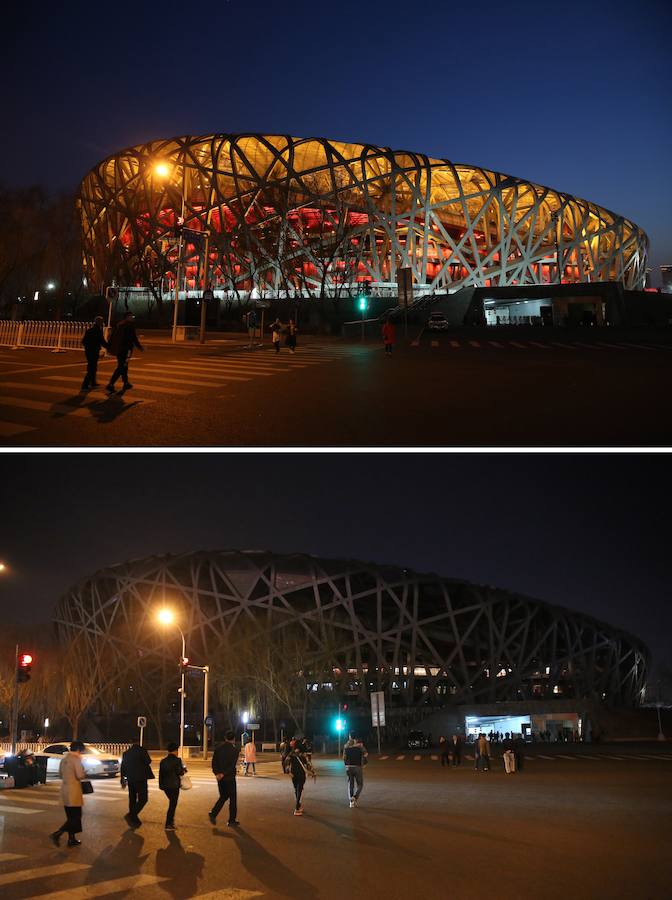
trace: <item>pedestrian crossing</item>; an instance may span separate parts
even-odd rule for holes
[[[477,350],[486,350],[490,349],[503,350],[513,348],[519,351],[542,350],[546,352],[557,350],[575,352],[579,350],[587,350],[594,351],[599,354],[605,351],[614,351],[618,354],[630,350],[649,352],[672,352],[672,345],[654,342],[636,343],[609,341],[548,341],[500,339],[494,340],[483,338],[477,340],[469,339],[438,339],[434,337],[428,341],[430,349]],[[418,348],[428,343],[420,337],[411,343],[412,347]]]
[[[4,375],[0,372],[0,441],[35,431],[56,419],[85,419],[102,423],[111,422],[131,408],[139,409],[171,397],[183,399],[203,390],[219,389],[255,381],[267,384],[294,372],[304,374],[316,367],[352,357],[367,351],[362,348],[314,345],[290,355],[285,349],[278,354],[270,351],[214,351],[199,353],[192,351],[159,356],[148,353],[132,360],[129,374],[133,385],[133,391],[108,395],[103,389],[116,363],[115,359],[102,358],[98,367],[100,388],[83,394],[80,390],[85,365],[79,360],[71,364],[46,365],[37,371],[32,367],[30,372],[12,370]]]
[[[526,752],[524,758],[526,763],[538,761],[553,762],[564,760],[574,762],[598,762],[606,760],[624,762],[635,760],[643,762],[653,762],[672,763],[672,753],[647,754],[641,753],[633,753],[617,755],[598,753],[588,754],[582,753],[568,754],[556,753],[552,754],[530,753]],[[439,756],[434,754],[422,755],[401,754],[397,755],[375,755],[371,754],[369,758],[379,762],[391,761],[404,762],[427,763],[439,761]],[[463,752],[461,760],[474,762],[475,758],[473,753]],[[490,759],[496,761],[502,756],[500,751],[492,751]]]

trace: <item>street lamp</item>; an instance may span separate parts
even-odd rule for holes
[[[182,641],[182,653],[180,662],[181,672],[180,705],[180,731],[179,752],[180,758],[183,758],[184,744],[184,710],[185,688],[185,672],[188,661],[186,655],[186,642],[184,634],[177,623],[174,612],[170,609],[166,608],[162,608],[157,614],[157,618],[160,624],[164,626],[169,626],[174,625],[179,631]]]
[[[179,300],[179,291],[181,275],[181,269],[183,246],[183,234],[181,228],[179,234],[177,263],[176,267],[175,288],[175,298],[173,318],[172,337],[172,342],[176,343]],[[164,161],[159,161],[153,165],[153,172],[156,177],[166,180],[170,178],[172,170],[170,166]],[[182,169],[181,210],[180,222],[184,225],[186,200],[185,196],[186,190],[186,170],[183,164]]]

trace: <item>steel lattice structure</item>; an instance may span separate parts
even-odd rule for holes
[[[143,286],[175,271],[177,251],[166,244],[185,203],[185,226],[209,236],[207,279],[228,289],[334,293],[367,280],[380,287],[394,284],[399,267],[411,268],[416,291],[444,292],[471,285],[480,287],[600,281],[620,281],[627,290],[644,287],[648,242],[646,234],[629,220],[585,200],[514,177],[421,154],[362,144],[258,134],[219,134],[158,140],[130,148],[101,161],[82,181],[80,196],[85,265],[90,284],[100,287],[115,277]],[[206,250],[192,233],[186,252],[186,287],[198,287],[203,281]],[[156,175],[161,162],[165,176]]]
[[[162,669],[166,659],[166,638],[154,625],[155,610],[167,600],[178,608],[191,658],[211,661],[226,648],[236,648],[236,634],[256,623],[270,629],[271,639],[280,641],[286,629],[298,630],[306,639],[305,672],[310,672],[310,658],[327,658],[333,690],[366,696],[371,689],[385,689],[391,706],[411,706],[577,697],[630,706],[640,703],[649,653],[638,639],[587,616],[506,591],[387,566],[347,560],[327,560],[304,555],[278,555],[263,551],[219,551],[147,558],[103,569],[72,588],[59,602],[55,619],[61,638],[80,637],[90,651],[120,671],[141,653],[146,671]]]

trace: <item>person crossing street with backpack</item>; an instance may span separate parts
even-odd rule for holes
[[[103,329],[104,321],[101,316],[97,316],[94,320],[93,324],[85,333],[81,342],[84,348],[85,355],[87,362],[87,371],[81,387],[82,392],[99,386],[96,380],[98,362],[101,348],[110,349],[110,346],[105,338]]]
[[[283,771],[291,776],[294,789],[295,801],[294,816],[302,816],[304,811],[302,797],[307,775],[310,774],[315,780],[316,774],[306,754],[306,748],[298,738],[294,738],[289,743],[282,758]]]
[[[133,312],[128,311],[121,322],[116,325],[109,342],[110,351],[117,357],[117,365],[105,390],[111,394],[115,393],[115,384],[118,378],[121,377],[124,391],[133,388],[128,378],[128,365],[133,352],[136,347],[143,353],[144,349],[139,340],[135,329]]]
[[[346,743],[343,753],[343,760],[346,770],[348,781],[348,795],[350,808],[356,807],[364,785],[363,768],[367,764],[368,753],[361,740],[358,736],[351,735],[350,740]]]

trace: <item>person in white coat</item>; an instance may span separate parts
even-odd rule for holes
[[[256,748],[254,740],[249,740],[245,745],[243,753],[244,753],[244,775],[247,776],[251,765],[253,776],[256,776]]]
[[[53,843],[59,847],[61,835],[68,832],[68,846],[76,846],[82,843],[75,836],[82,831],[82,817],[83,795],[81,783],[86,777],[85,771],[81,759],[81,755],[85,748],[83,742],[75,740],[70,745],[70,751],[64,757],[60,764],[59,771],[62,781],[60,794],[64,805],[66,817],[65,823],[55,832],[50,836]]]

